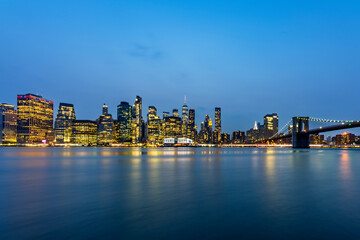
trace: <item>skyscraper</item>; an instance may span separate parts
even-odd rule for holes
[[[4,104],[0,104],[0,144],[15,144],[17,141],[17,113],[15,109],[15,106],[8,104],[2,103]]]
[[[195,109],[190,109],[189,112],[189,116],[188,133],[188,138],[193,139],[191,140],[195,141],[195,138],[197,134],[196,130],[195,119]]]
[[[49,141],[49,136],[52,136],[53,128],[53,102],[49,100],[42,98],[42,96],[29,93],[25,95],[17,95],[17,141],[19,144],[34,143],[40,143],[44,140]]]
[[[182,119],[184,123],[185,121],[186,125],[189,121],[189,110],[187,105],[186,104],[186,97],[185,95],[184,101],[184,105],[182,107]]]
[[[182,122],[180,117],[171,116],[164,119],[164,136],[167,137],[174,138],[178,138],[182,137],[182,133],[181,129],[182,125]]]
[[[138,143],[143,141],[143,128],[142,109],[142,99],[140,96],[136,96],[136,99],[134,105],[134,115],[133,117],[135,121],[134,124],[135,129],[134,133],[135,137],[135,143]]]
[[[173,109],[173,115],[171,116],[176,117],[180,117],[179,114],[179,113],[178,109]]]
[[[265,139],[272,137],[274,134],[278,133],[278,115],[275,113],[271,114],[268,114],[264,116],[264,132],[261,134],[264,136],[261,136]]]
[[[85,120],[74,120],[72,123],[72,127],[71,142],[75,144],[80,144],[85,146],[89,146],[96,145],[97,143],[97,124],[95,121]]]
[[[155,106],[149,106],[148,111],[148,121],[150,121],[154,119],[155,117],[156,115],[157,117],[157,110]]]
[[[55,122],[55,133],[56,143],[70,143],[71,139],[72,122],[76,119],[75,112],[73,104],[64,103],[60,103]]]
[[[100,145],[108,145],[113,143],[115,134],[114,133],[114,121],[111,114],[108,113],[108,107],[104,103],[103,108],[102,115],[97,120],[98,128],[97,130],[98,134],[97,139],[97,143]]]
[[[163,121],[157,116],[157,112],[155,107],[154,106],[150,106],[149,109],[146,136],[147,134],[147,142],[151,144],[162,144],[163,142],[164,137],[163,132]]]
[[[215,110],[215,123],[214,138],[214,142],[218,143],[221,142],[221,109],[220,107],[216,107]]]
[[[132,106],[127,102],[121,102],[117,107],[117,117],[119,124],[119,137],[118,141],[121,143],[127,142],[130,143],[132,139],[131,140],[132,130]]]

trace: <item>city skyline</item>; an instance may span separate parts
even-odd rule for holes
[[[263,113],[277,112],[284,120],[296,115],[307,116],[320,116],[325,118],[360,119],[360,113],[341,100],[345,94],[347,103],[357,102],[360,72],[357,62],[360,51],[360,17],[357,10],[359,3],[327,2],[311,2],[270,4],[264,1],[254,2],[231,2],[225,5],[218,1],[205,1],[174,3],[159,0],[151,3],[145,1],[117,2],[107,5],[95,1],[85,7],[79,3],[37,1],[30,4],[24,1],[4,1],[0,13],[1,23],[0,32],[0,80],[8,84],[1,96],[0,101],[15,105],[15,94],[31,92],[49,96],[56,102],[69,102],[77,106],[79,118],[95,119],[102,104],[106,102],[112,114],[120,101],[132,101],[133,96],[140,95],[144,100],[144,108],[155,104],[159,111],[170,111],[175,107],[181,109],[183,95],[188,96],[188,105],[196,109],[200,116],[210,112],[213,106],[221,105],[223,114],[224,130],[249,129],[255,120],[261,120]]]

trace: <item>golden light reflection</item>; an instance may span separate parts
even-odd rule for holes
[[[341,151],[340,165],[340,169],[342,178],[347,179],[347,180],[351,178],[351,169],[349,155],[349,151],[345,150]]]

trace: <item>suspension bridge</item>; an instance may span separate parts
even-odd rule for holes
[[[278,131],[279,132],[264,141],[274,141],[288,138],[292,138],[292,148],[310,148],[310,135],[317,135],[320,133],[339,130],[354,128],[360,127],[360,121],[355,121],[333,120],[324,119],[309,117],[294,117]],[[309,122],[332,123],[333,125],[313,129],[309,129]],[[287,134],[283,133],[285,131],[289,132]]]

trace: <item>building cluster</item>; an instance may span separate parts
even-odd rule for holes
[[[206,115],[198,130],[195,120],[195,109],[189,109],[185,100],[181,110],[175,109],[171,112],[163,112],[161,117],[155,106],[149,106],[147,114],[143,119],[142,98],[137,96],[133,104],[123,101],[118,105],[115,118],[110,114],[107,106],[103,104],[102,113],[97,120],[80,120],[76,118],[74,104],[60,103],[54,122],[54,105],[53,101],[48,100],[39,95],[31,94],[17,95],[17,109],[11,104],[0,104],[0,145],[11,145],[16,144],[23,145],[44,143],[48,144],[93,146],[98,145],[102,146],[115,145],[145,145],[156,146],[179,143],[184,144],[234,144],[255,143],[270,138],[278,133],[278,115],[274,113],[265,115],[263,124],[256,122],[253,128],[245,132],[236,131],[231,134],[222,132],[221,113],[221,107],[215,107],[215,114],[214,125],[210,116]],[[348,145],[360,142],[357,136],[349,133],[345,133],[325,140],[323,135],[314,135],[310,137],[311,144],[324,144],[328,143],[340,145]]]
[[[137,96],[133,105],[123,101],[117,107],[117,115],[115,118],[109,113],[107,105],[103,105],[102,113],[97,120],[80,120],[76,118],[75,109],[73,104],[65,103],[60,103],[54,123],[54,105],[53,101],[48,100],[39,95],[29,94],[17,95],[17,110],[14,105],[4,104],[0,104],[0,134],[1,132],[0,144],[18,144],[22,145],[43,143],[52,144],[70,144],[91,146],[98,145],[104,146],[115,144],[122,144],[127,145],[138,144],[163,145],[165,140],[172,142],[201,143],[221,143],[223,136],[221,132],[221,108],[215,108],[215,128],[213,132],[212,121],[207,114],[199,132],[195,123],[195,109],[189,109],[186,103],[186,99],[181,111],[181,117],[178,109],[173,109],[172,114],[168,112],[163,112],[162,117],[159,116],[155,105],[148,108],[147,118],[143,119],[142,98]]]

